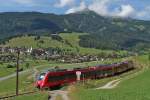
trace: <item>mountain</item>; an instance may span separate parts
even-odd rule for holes
[[[86,11],[75,13],[64,15],[58,15],[45,13],[33,12],[12,12],[0,13],[0,37],[1,41],[4,39],[14,36],[30,34],[41,35],[49,35],[55,33],[64,32],[76,32],[91,33],[88,35],[84,35],[80,36],[80,45],[84,47],[103,49],[113,49],[115,50],[120,49],[137,50],[141,50],[145,49],[150,48],[149,44],[150,42],[150,21],[136,20],[128,18],[126,19],[116,18],[104,17],[99,15],[94,12],[87,10],[89,11]]]

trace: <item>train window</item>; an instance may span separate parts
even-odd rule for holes
[[[64,75],[59,75],[61,76],[49,76],[48,79],[49,82],[60,81],[64,79]]]
[[[64,80],[69,76],[69,77],[73,75],[69,75],[65,74],[64,75],[54,76],[49,76],[48,81],[51,82]]]
[[[81,74],[81,78],[88,78],[95,75],[96,71],[87,71],[89,72],[85,72]]]
[[[62,80],[61,76],[49,76],[48,79],[49,82],[59,81]]]
[[[65,75],[65,78],[72,78],[70,79],[76,78],[76,74],[74,73],[69,73]]]
[[[38,76],[38,80],[43,80],[46,73],[42,73]]]
[[[102,75],[109,74],[107,75],[112,74],[112,70],[105,70],[101,71]]]
[[[90,73],[91,72],[86,72],[85,74],[84,72],[84,77],[87,78],[91,76]]]

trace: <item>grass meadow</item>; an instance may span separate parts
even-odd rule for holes
[[[70,98],[71,96],[72,100],[150,100],[150,81],[149,77],[150,75],[150,69],[149,67],[150,63],[148,59],[148,56],[144,55],[145,56],[142,56],[134,58],[137,62],[141,64],[141,66],[144,66],[145,68],[140,69],[140,72],[137,72],[139,73],[132,77],[131,77],[133,74],[125,76],[125,80],[124,78],[117,87],[113,89],[106,89],[94,90],[92,86],[92,88],[85,88],[85,86],[81,85],[77,86],[74,86],[71,93],[70,94]],[[93,83],[94,85],[94,82]]]

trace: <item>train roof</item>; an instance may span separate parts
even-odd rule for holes
[[[71,71],[84,70],[88,68],[92,68],[92,66],[88,67],[81,68],[79,67],[71,69],[55,68],[52,68],[42,71],[42,73],[54,72],[58,72]],[[108,67],[117,66],[124,63],[128,63],[128,61],[124,61],[124,62],[109,64],[104,64],[93,66],[96,67]]]
[[[51,68],[49,69],[41,71],[44,73],[51,72],[56,72],[67,71],[67,69],[59,69],[61,68],[57,69],[55,68]]]
[[[83,68],[81,68],[77,67],[77,68],[68,69],[58,68],[52,68],[45,70],[42,71],[42,73],[54,72],[58,72],[71,71],[75,71],[87,69],[87,67]]]
[[[103,64],[97,65],[94,67],[106,67],[117,66],[124,63],[128,63],[128,61],[124,61],[124,62],[115,63],[109,64]]]

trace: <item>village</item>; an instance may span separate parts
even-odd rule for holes
[[[34,47],[34,50],[31,46],[31,48],[27,48],[23,47],[22,48],[12,47],[0,47],[0,61],[5,62],[11,61],[14,62],[16,61],[16,56],[15,56],[18,51],[19,51],[21,55],[26,55],[24,56],[29,57],[33,59],[39,60],[43,60],[59,62],[64,63],[78,63],[85,62],[102,60],[103,61],[104,59],[115,58],[122,58],[127,56],[129,55],[121,55],[123,56],[119,55],[115,54],[115,53],[107,55],[106,54],[102,52],[101,54],[97,55],[83,55],[71,52],[72,53],[68,53],[69,50],[63,50],[59,48],[39,48],[35,49]]]

